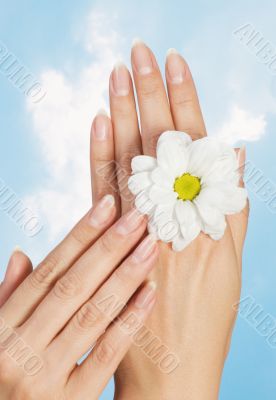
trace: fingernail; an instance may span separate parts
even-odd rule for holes
[[[147,308],[152,302],[155,296],[157,286],[155,282],[151,281],[146,284],[137,296],[135,300],[135,306],[140,309],[145,308]]]
[[[89,220],[91,225],[94,227],[98,228],[109,220],[112,214],[115,203],[115,198],[111,195],[105,195],[96,206],[92,209]]]
[[[153,70],[153,63],[150,50],[149,49],[140,39],[135,39],[133,42],[132,48],[133,62],[136,72],[142,75],[146,75],[152,72]]]
[[[246,158],[246,148],[244,144],[239,150],[238,155],[238,162],[239,168],[245,167],[244,166]]]
[[[97,115],[101,115],[106,116],[108,117],[108,113],[107,112],[104,108],[100,108],[97,113]]]
[[[112,72],[111,77],[111,86],[113,93],[117,96],[126,96],[129,94],[130,90],[130,81],[129,74],[128,70],[124,64],[120,62],[118,62],[115,66]]]
[[[153,252],[155,249],[157,245],[157,243],[153,235],[148,235],[135,250],[133,254],[132,253],[132,258],[133,262],[137,264],[142,262],[146,260]]]
[[[116,227],[116,231],[121,235],[126,235],[131,233],[137,229],[142,223],[144,220],[144,216],[141,214],[135,209],[134,209],[130,211],[130,212],[126,214],[117,222]]]
[[[239,150],[238,155],[238,169],[240,176],[239,185],[243,187],[244,185],[244,180],[243,182],[244,176],[245,165],[246,159],[246,148],[244,144]]]
[[[109,134],[109,121],[107,117],[107,113],[102,109],[100,110],[99,110],[93,122],[92,131],[94,138],[99,141],[103,141],[107,139]]]
[[[18,245],[17,244],[14,248],[12,253],[20,252],[21,254],[23,252],[20,246]]]
[[[174,49],[169,49],[167,53],[167,67],[168,77],[171,83],[175,84],[179,84],[183,82],[185,77],[185,65],[182,58],[178,52]]]

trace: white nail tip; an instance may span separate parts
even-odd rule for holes
[[[13,250],[13,253],[17,252],[21,252],[22,254],[22,250],[20,246],[18,245],[16,245]]]
[[[175,48],[171,48],[167,50],[167,56],[172,55],[170,54],[179,55],[179,53]]]
[[[132,47],[135,47],[137,45],[142,45],[140,44],[144,45],[145,44],[144,41],[139,38],[134,38],[132,42]]]
[[[115,69],[115,70],[123,67],[126,68],[127,68],[123,61],[119,60],[114,64],[113,69]]]
[[[113,195],[107,194],[109,195],[104,196],[104,199],[103,197],[101,206],[105,207],[108,206],[106,207],[111,207],[115,204],[115,200]]]
[[[104,108],[100,108],[97,112],[96,116],[97,115],[108,116],[108,115],[105,109]]]

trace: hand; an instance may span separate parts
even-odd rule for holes
[[[164,374],[158,366],[158,356],[153,360],[145,356],[141,349],[133,346],[120,365],[116,373],[116,399],[168,400],[217,399],[222,371],[227,353],[236,315],[233,305],[238,301],[240,295],[242,252],[247,227],[248,207],[242,212],[227,218],[227,227],[224,237],[217,243],[202,233],[182,253],[174,253],[169,245],[160,242],[160,254],[151,278],[157,282],[158,290],[158,300],[154,311],[146,324],[171,351],[178,355],[181,364],[170,374]],[[110,190],[110,183],[115,172],[103,168],[103,164],[111,166],[111,154],[114,147],[122,215],[131,208],[131,196],[127,187],[127,181],[131,173],[130,161],[133,157],[140,154],[154,156],[157,140],[160,134],[167,130],[175,130],[187,132],[195,140],[207,135],[191,73],[187,64],[176,51],[169,52],[166,63],[166,75],[168,98],[156,60],[150,49],[141,42],[137,42],[132,49],[132,67],[140,114],[141,136],[138,122],[132,80],[127,68],[123,65],[117,65],[111,74],[110,83],[110,104],[113,133],[109,117],[99,114],[93,123],[91,152],[94,199]],[[239,153],[240,165],[244,164],[244,151]],[[116,193],[116,186],[113,182],[113,188]]]
[[[25,268],[26,278],[11,294],[6,296],[0,309],[0,379],[1,399],[81,399],[97,399],[114,372],[131,343],[130,319],[138,325],[142,324],[155,303],[155,289],[151,283],[145,284],[137,291],[154,265],[159,251],[151,236],[146,237],[133,252],[129,254],[141,239],[146,227],[146,219],[132,210],[112,225],[116,212],[112,196],[106,196],[73,228],[69,234],[45,259],[33,272]],[[22,253],[16,252],[12,257],[1,291],[10,281],[9,275],[12,271],[14,276],[14,263],[22,264]],[[93,350],[81,365],[77,365],[78,360],[93,346]]]

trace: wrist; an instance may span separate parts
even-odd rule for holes
[[[187,371],[182,367],[177,374],[173,374],[168,376],[164,376],[159,373],[146,375],[142,374],[140,378],[133,380],[131,376],[116,376],[115,393],[114,400],[217,400],[218,398],[223,365],[204,367],[199,362],[197,371]]]

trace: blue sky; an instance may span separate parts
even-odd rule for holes
[[[276,76],[244,42],[239,41],[233,32],[248,23],[273,45],[276,53],[275,20],[276,4],[272,1],[242,1],[238,2],[200,1],[131,1],[62,1],[57,2],[17,1],[10,2],[0,0],[0,41],[42,82],[48,94],[41,103],[34,105],[0,72],[0,117],[1,125],[0,148],[0,177],[36,214],[43,225],[43,231],[31,239],[0,209],[0,246],[1,278],[9,255],[15,245],[19,244],[36,263],[43,257],[90,205],[88,162],[89,125],[97,109],[107,105],[107,78],[113,64],[120,58],[129,64],[130,45],[134,37],[140,37],[150,45],[156,54],[161,66],[168,48],[176,47],[189,62],[197,85],[209,134],[221,135],[229,141],[246,143],[248,159],[262,174],[263,181],[276,182],[275,148],[276,144]],[[246,318],[239,317],[234,335],[231,352],[225,368],[220,399],[268,399],[275,392],[276,350],[269,347],[265,339],[249,323]],[[251,181],[248,185],[251,199],[251,216],[244,260],[244,272],[243,297],[250,295],[262,306],[264,312],[276,317],[276,300],[275,287],[276,275],[275,238],[276,215],[256,192],[261,187]],[[112,383],[101,398],[112,399]]]

